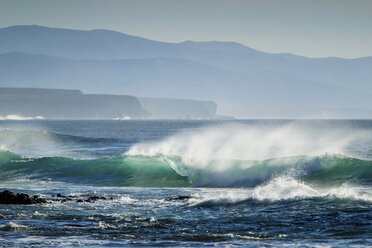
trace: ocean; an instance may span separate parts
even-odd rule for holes
[[[215,121],[189,120],[185,121],[147,120],[104,121],[92,120],[81,121],[63,120],[27,120],[21,121],[1,120],[0,125],[0,189],[40,196],[49,202],[41,204],[23,205],[0,205],[0,247],[111,247],[136,246],[195,247],[224,246],[266,247],[289,246],[313,247],[372,246],[372,120],[249,120]]]

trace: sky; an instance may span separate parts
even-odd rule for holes
[[[372,0],[0,0],[0,27],[6,27],[14,25],[40,25],[44,26],[86,30],[97,29],[108,29],[155,40],[171,42],[179,42],[187,40],[202,41],[234,41],[259,50],[274,53],[291,53],[311,57],[335,57],[352,58],[368,56],[372,56]]]

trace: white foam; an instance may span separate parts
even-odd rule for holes
[[[203,189],[200,193],[196,193],[192,194],[192,197],[188,200],[188,204],[192,206],[215,206],[228,205],[242,202],[246,200],[252,199],[251,196],[251,190],[247,189],[219,189],[213,188],[215,189]]]
[[[323,188],[316,188],[303,182],[297,180],[289,176],[283,176],[275,178],[266,184],[258,186],[254,188],[234,189],[214,189],[211,191],[205,190],[198,194],[194,194],[192,198],[189,200],[189,204],[193,206],[217,206],[233,204],[239,204],[245,201],[250,200],[273,202],[291,200],[299,200],[317,198],[327,198],[330,200],[334,200],[338,199],[343,200],[354,200],[372,202],[372,190],[369,188],[345,184],[337,187]]]
[[[259,200],[269,200],[273,201],[304,198],[309,198],[319,196],[319,192],[309,186],[299,182],[292,178],[282,177],[273,179],[269,184],[263,186],[259,186],[254,189],[252,195],[253,198]]]
[[[0,120],[24,120],[41,119],[46,119],[42,116],[29,117],[19,116],[21,115],[11,114],[13,115],[1,116],[0,114]]]
[[[289,177],[280,177],[274,179],[267,184],[263,186],[259,186],[254,189],[252,195],[253,198],[259,200],[266,200],[273,201],[295,199],[304,199],[318,197],[326,197],[338,199],[347,199],[360,200],[365,201],[372,202],[372,192],[370,189],[359,186],[355,186],[346,184],[336,187],[317,189],[298,181],[293,178]]]
[[[99,221],[97,225],[98,226],[96,226],[93,228],[100,229],[115,229],[116,227],[116,226],[109,223],[103,221]]]
[[[23,225],[12,222],[8,222],[7,224],[1,225],[0,224],[0,229],[6,231],[18,231],[22,230],[31,229],[27,226]]]
[[[372,202],[372,192],[370,188],[366,188],[358,186],[347,185],[345,184],[340,187],[327,190],[321,194],[324,196],[332,197],[342,199],[351,199]]]
[[[1,144],[0,147],[0,151],[10,151],[5,145]]]

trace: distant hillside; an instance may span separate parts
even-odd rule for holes
[[[150,40],[113,31],[105,30],[96,30],[86,31],[44,27],[33,25],[31,26],[14,26],[0,29],[0,53],[4,53],[18,51],[18,52],[47,54],[78,59],[113,59],[136,58],[167,57],[173,57],[192,58],[193,56],[206,55],[216,51],[233,52],[251,52],[256,50],[248,48],[236,43],[213,42],[203,43],[192,42],[176,43],[169,43]]]
[[[9,116],[17,118],[31,118],[68,119],[137,119],[213,119],[217,118],[216,114],[217,104],[209,101],[199,101],[183,99],[169,99],[143,98],[139,101],[136,97],[125,95],[85,94],[78,90],[51,89],[35,88],[8,88],[0,87],[0,120]]]
[[[25,88],[0,88],[0,116],[4,117],[13,115],[27,117],[35,117],[39,116],[44,118],[63,119],[106,119],[121,118],[125,117],[130,118],[144,118],[150,114],[142,109],[138,99],[132,96],[116,95],[100,95],[84,94],[80,91],[76,90],[45,89]]]
[[[36,55],[21,53],[17,53],[0,54],[0,80],[3,86],[9,86],[26,87],[30,86],[46,88],[79,88],[86,92],[93,93],[112,93],[127,94],[150,97],[155,96],[160,97],[206,99],[213,97],[221,97],[226,94],[219,91],[215,91],[216,95],[212,94],[206,97],[205,92],[224,87],[226,88],[225,82],[225,78],[230,78],[235,75],[216,68],[191,61],[180,59],[159,58],[149,59],[101,60],[75,60],[46,55]]]
[[[107,30],[83,31],[51,28],[36,26],[15,26],[0,29],[0,86],[64,88],[78,88],[90,93],[127,94],[146,97],[175,98],[186,98],[200,100],[213,100],[219,104],[219,113],[252,118],[294,118],[306,116],[329,116],[341,118],[348,116],[352,113],[368,113],[357,114],[355,118],[371,118],[368,111],[372,106],[372,58],[349,59],[333,58],[309,58],[288,54],[272,54],[261,52],[234,42],[197,42],[189,41],[178,43],[170,43],[154,41]]]

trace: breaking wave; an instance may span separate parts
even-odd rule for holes
[[[198,198],[193,204],[203,206],[233,205],[256,201],[275,201],[299,199],[350,199],[370,202],[372,198],[370,190],[372,183],[372,161],[369,156],[371,148],[371,133],[340,130],[304,130],[299,126],[265,127],[251,127],[236,125],[224,125],[179,133],[163,140],[146,143],[138,143],[131,146],[124,154],[94,157],[89,159],[67,156],[63,153],[43,152],[55,149],[61,151],[61,147],[66,147],[70,150],[75,146],[85,148],[90,147],[94,150],[109,147],[117,142],[121,145],[129,145],[121,140],[102,138],[93,138],[74,136],[42,131],[19,131],[4,129],[0,131],[1,148],[0,153],[0,181],[7,182],[19,179],[42,180],[71,183],[81,185],[129,187],[226,187],[247,189],[250,193],[240,196],[217,196],[211,199]],[[26,152],[35,147],[41,147],[36,156]],[[353,156],[353,150],[360,151],[363,156]]]
[[[318,186],[311,185],[289,176],[281,176],[271,180],[265,184],[256,187],[250,190],[231,192],[214,192],[214,194],[196,194],[190,201],[190,205],[196,207],[208,207],[212,208],[217,207],[234,207],[244,205],[264,205],[281,202],[287,206],[288,202],[295,201],[314,201],[333,202],[338,201],[337,206],[341,203],[354,202],[358,202],[372,204],[372,191],[370,187],[352,185],[345,183],[339,186],[323,188]]]
[[[282,176],[290,176],[308,184],[326,187],[340,186],[345,183],[349,183],[361,185],[372,185],[372,161],[356,159],[340,155],[308,156],[300,156],[284,158],[275,158],[259,161],[249,161],[243,160],[223,161],[231,166],[216,170],[212,164],[198,168],[189,166],[183,163],[180,157],[127,155],[91,159],[74,159],[63,157],[52,157],[32,158],[24,157],[6,150],[0,150],[0,179],[5,180],[12,180],[16,178],[45,179],[81,184],[115,186],[175,187],[185,187],[189,186],[204,187],[256,187]]]

